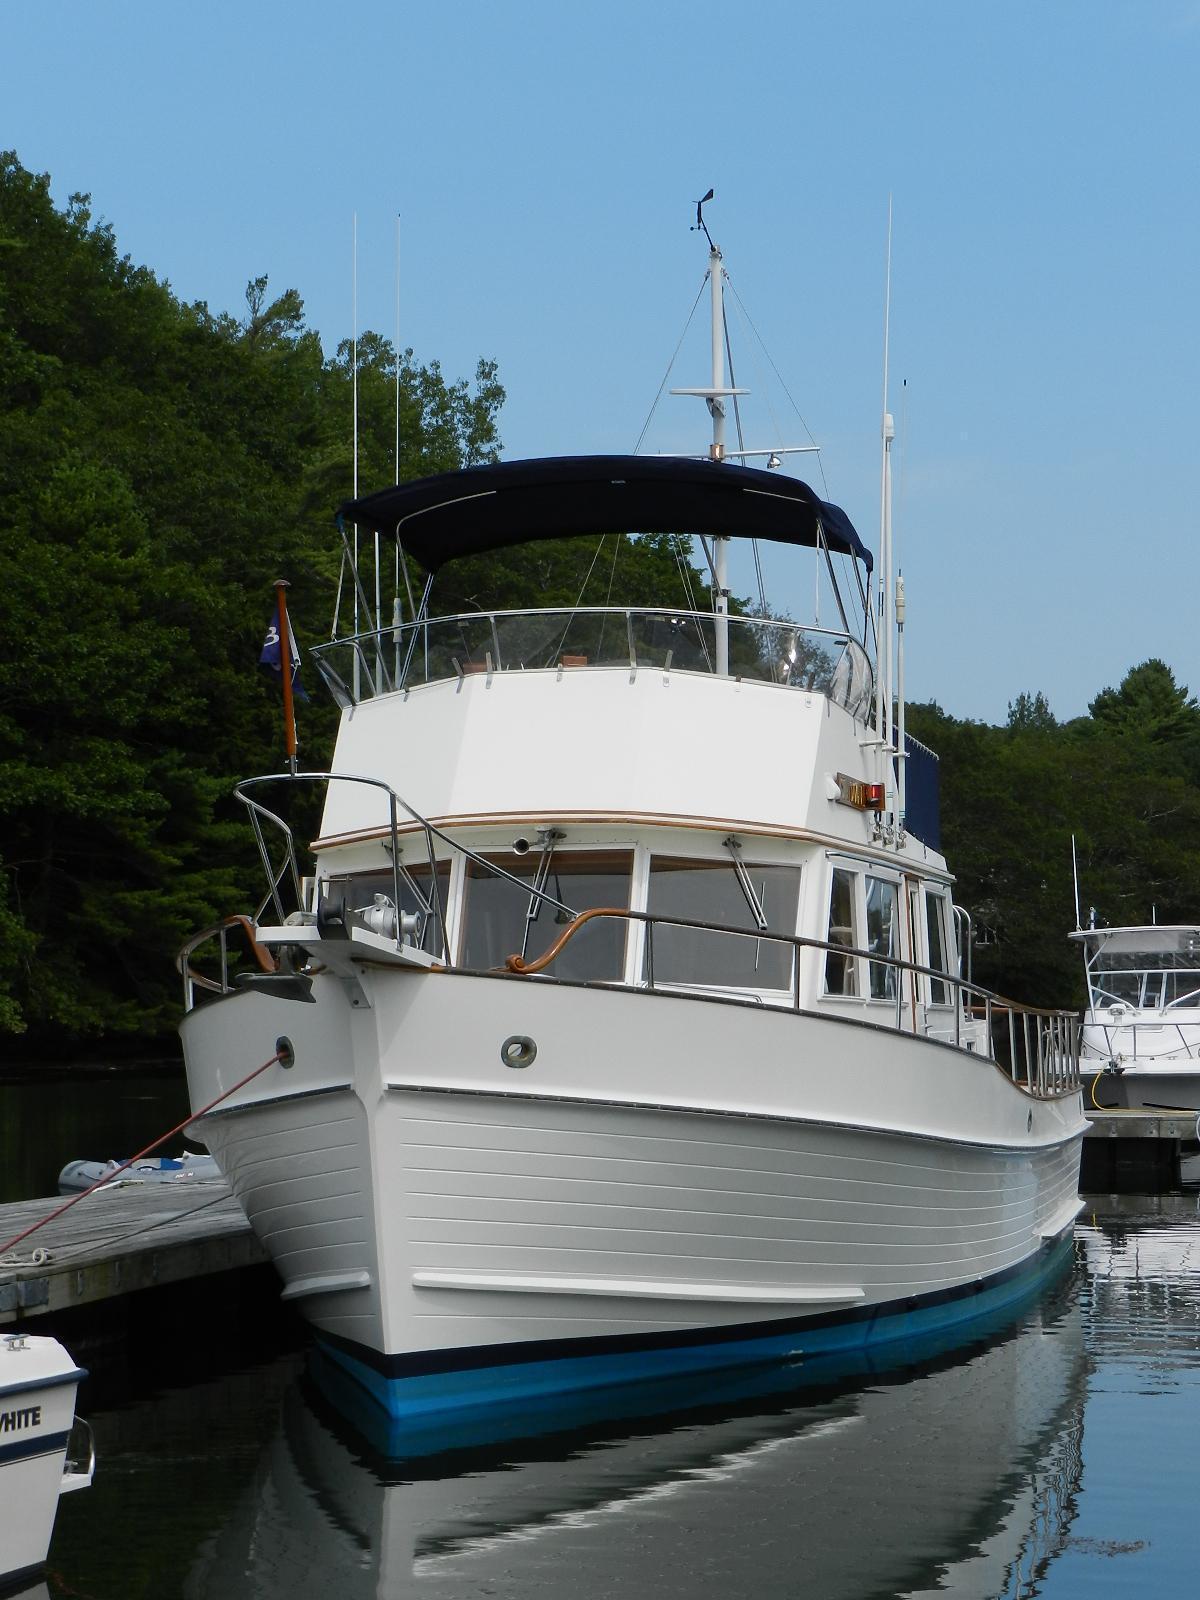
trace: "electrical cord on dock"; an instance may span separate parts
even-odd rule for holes
[[[103,1187],[168,1140],[174,1137],[269,1068],[290,1057],[291,1047],[287,1041],[281,1039],[276,1051],[263,1063],[200,1109],[186,1118],[86,1189],[71,1197],[48,1214],[0,1244],[0,1259],[4,1258],[16,1245],[59,1217],[76,1204]]]

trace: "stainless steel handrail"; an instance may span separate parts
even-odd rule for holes
[[[997,1025],[1007,1020],[1008,1072],[1033,1094],[1059,1093],[1078,1087],[1081,1026],[1077,1013],[1029,1006],[988,991],[967,978],[892,955],[803,935],[785,935],[616,907],[579,911],[472,850],[423,817],[383,780],[359,774],[319,772],[270,774],[240,781],[233,793],[247,806],[271,887],[264,905],[271,903],[281,925],[287,920],[277,886],[289,876],[299,901],[302,891],[293,833],[286,821],[242,791],[273,782],[350,782],[380,789],[387,795],[394,901],[398,913],[401,905],[399,819],[401,810],[419,826],[425,838],[443,965],[454,968],[435,840],[445,847],[442,861],[456,854],[573,919],[549,951],[531,963],[511,956],[508,969],[525,976],[544,971],[581,926],[598,917],[619,917],[645,927],[644,988],[661,989],[655,973],[654,927],[671,926],[789,946],[793,950],[792,1010],[801,1011],[800,956],[804,950],[830,953],[884,968],[893,975],[890,994],[880,997],[893,1002],[895,1031],[916,1034],[918,1005],[923,1013],[926,1035],[933,1020],[952,1011],[955,1048],[973,1050],[974,1038],[964,1043],[964,1023],[982,1023],[989,1059],[1003,1066],[996,1044]],[[229,993],[226,927],[246,923],[254,953],[259,952],[248,918],[232,918],[193,937],[180,953],[179,964],[185,980],[185,1006],[192,1009],[196,986],[220,994]],[[913,998],[911,1028],[905,1029],[904,977],[939,983],[954,993],[952,1007]],[[219,936],[221,980],[204,978],[191,968],[190,957],[204,941]],[[261,829],[267,819],[284,833],[286,858],[278,872],[272,867]]]
[[[954,974],[867,949],[800,935],[783,935],[623,908],[594,908],[578,914],[547,953],[529,963],[510,956],[507,969],[520,975],[535,976],[550,966],[578,929],[595,918],[621,918],[646,927],[645,989],[661,990],[663,986],[654,973],[653,936],[655,927],[674,926],[789,946],[795,951],[791,989],[791,1010],[801,1012],[800,951],[811,950],[859,959],[889,968],[895,974],[894,995],[882,997],[896,1002],[896,1030],[920,1036],[914,1012],[912,1028],[904,1028],[903,974],[935,980],[954,991],[955,1045],[961,1049],[963,1020],[983,1021],[992,1062],[1002,1065],[994,1047],[995,1025],[1003,1016],[1008,1018],[1010,1074],[1020,1084],[1017,1062],[1024,1058],[1024,1086],[1037,1095],[1065,1093],[1078,1087],[1079,1017],[1074,1011],[1035,1007],[1000,996]],[[675,993],[697,987],[679,981],[666,986]],[[928,1022],[928,1011],[943,1009],[921,1001]],[[1018,1017],[1021,1024],[1019,1034],[1014,1025]]]
[[[454,630],[486,628],[495,672],[525,667],[523,660],[506,661],[501,642],[500,625],[509,621],[543,618],[549,620],[621,619],[628,650],[628,662],[615,656],[603,665],[662,668],[665,660],[643,645],[640,656],[633,624],[637,619],[716,626],[717,614],[680,608],[591,606],[533,608],[456,613],[344,635],[309,649],[324,679],[338,700],[351,705],[358,698],[409,686],[417,639],[424,639],[427,654],[430,635]],[[855,664],[840,703],[859,706],[870,702],[874,672],[862,644],[845,630],[825,628],[781,619],[734,615],[726,618],[732,628],[809,638],[840,647],[839,660],[849,654]],[[380,660],[386,647],[397,658],[403,648],[404,664],[394,682],[376,677],[370,657]],[[359,662],[358,674],[337,673],[331,658],[339,652],[348,652]],[[807,683],[762,679],[813,692],[815,671]],[[826,662],[831,680],[838,676],[838,662]],[[560,655],[566,636],[565,629],[551,654]],[[543,664],[548,671],[558,664],[549,660]]]

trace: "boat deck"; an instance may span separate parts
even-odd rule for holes
[[[23,1241],[0,1259],[0,1326],[111,1299],[146,1289],[253,1265],[266,1261],[239,1205],[222,1179],[193,1184],[127,1184],[97,1191]],[[9,1239],[63,1203],[60,1196],[0,1205],[0,1241]]]

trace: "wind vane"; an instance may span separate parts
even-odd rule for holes
[[[702,214],[702,207],[708,201],[714,198],[714,191],[712,186],[697,204],[696,210],[697,218],[695,227],[689,231],[704,231],[711,250],[715,248]]]

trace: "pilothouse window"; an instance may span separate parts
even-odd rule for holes
[[[866,881],[866,906],[867,948],[872,955],[894,959],[898,954],[898,887],[894,881],[867,876]],[[869,963],[871,999],[894,999],[896,994],[896,968],[880,960]]]
[[[554,849],[486,857],[523,882],[519,885],[493,874],[474,862],[468,862],[461,960],[465,967],[477,970],[503,969],[510,955],[522,955],[531,962],[547,952],[571,920],[569,914],[535,898],[529,891],[537,883],[547,895],[575,912],[602,907],[629,908],[632,861],[631,852],[572,851],[557,845]],[[620,918],[597,918],[581,927],[546,970],[549,976],[572,981],[619,981],[623,975],[627,922]]]
[[[839,867],[832,871],[828,942],[850,948],[857,947],[855,900],[855,874]],[[858,993],[856,974],[857,961],[855,957],[830,951],[826,956],[825,979],[826,991],[831,994],[852,996]]]
[[[654,917],[676,917],[747,930],[745,935],[655,924],[652,933],[654,982],[762,990],[787,990],[792,984],[793,946],[771,940],[769,934],[795,935],[800,881],[800,868],[742,862],[738,859],[706,860],[652,857],[647,910]]]
[[[947,956],[946,917],[946,901],[944,896],[927,892],[925,898],[928,952],[927,965],[940,972],[950,972]],[[949,986],[934,977],[930,982],[930,1000],[933,1005],[944,1005],[950,1002]]]

